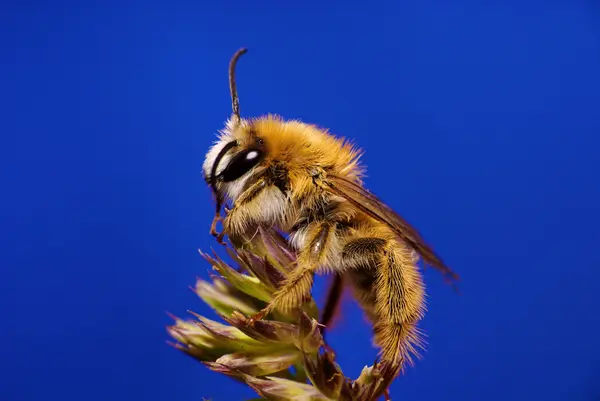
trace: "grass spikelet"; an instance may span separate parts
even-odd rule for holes
[[[188,320],[174,317],[175,323],[167,328],[167,332],[175,341],[174,346],[215,372],[226,375],[249,386],[261,397],[253,400],[307,400],[375,401],[387,394],[387,389],[398,373],[398,368],[381,363],[365,367],[357,379],[346,378],[335,360],[335,352],[325,345],[317,320],[318,310],[313,298],[299,309],[286,312],[277,311],[270,314],[266,319],[250,323],[249,317],[266,306],[278,286],[295,264],[295,254],[278,233],[261,229],[250,244],[245,244],[243,249],[228,246],[226,250],[235,265],[230,266],[213,252],[213,257],[201,251],[200,255],[213,267],[212,282],[198,279],[194,289],[197,295],[221,317],[224,322],[218,322],[191,312]]]

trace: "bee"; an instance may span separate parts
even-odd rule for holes
[[[286,310],[299,307],[310,297],[315,274],[335,274],[334,288],[330,293],[331,302],[325,309],[325,321],[331,318],[342,286],[348,285],[373,326],[373,343],[378,347],[381,360],[403,366],[419,356],[418,348],[423,348],[422,334],[417,325],[426,311],[424,282],[418,263],[419,259],[440,271],[448,278],[455,281],[458,277],[425,242],[417,230],[362,185],[365,169],[360,160],[363,151],[344,138],[335,136],[323,128],[295,120],[287,120],[271,114],[256,118],[241,118],[234,70],[238,60],[248,49],[243,48],[236,52],[229,64],[229,78],[232,112],[217,140],[205,155],[202,174],[216,196],[216,213],[210,230],[221,242],[225,234],[231,239],[251,238],[259,225],[286,233],[287,239],[297,252],[296,265],[268,305],[252,319],[261,320],[275,309]],[[226,198],[233,204],[223,218],[220,213]],[[224,230],[218,234],[216,227],[220,220]]]

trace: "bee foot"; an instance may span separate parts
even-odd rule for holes
[[[390,397],[389,389],[386,389],[384,392],[384,400],[387,401],[391,401],[391,395]]]
[[[223,218],[219,215],[217,213],[213,219],[210,229],[210,233],[212,236],[216,236],[220,235],[217,231],[216,227],[218,222],[223,220]]]
[[[224,232],[211,231],[210,234],[214,237],[215,237],[217,242],[221,245],[226,245],[226,244],[223,239],[225,234]]]

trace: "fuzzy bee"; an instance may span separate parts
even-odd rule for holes
[[[240,49],[230,61],[229,78],[233,112],[215,143],[207,153],[203,166],[204,177],[216,196],[216,213],[210,232],[221,240],[225,234],[231,239],[251,238],[259,226],[275,229],[287,234],[290,242],[297,251],[297,264],[276,293],[271,303],[252,319],[262,319],[273,310],[299,307],[311,294],[314,274],[336,273],[336,279],[323,319],[326,323],[330,319],[342,285],[348,285],[373,325],[374,343],[379,347],[381,359],[396,364],[412,363],[422,342],[418,323],[425,313],[425,287],[418,265],[419,258],[451,279],[458,278],[424,241],[416,230],[378,198],[363,187],[361,179],[365,170],[360,162],[361,151],[343,138],[338,138],[321,128],[298,121],[287,121],[273,115],[249,119],[241,118],[235,80],[235,69],[238,59],[247,49]],[[219,213],[227,198],[233,203],[223,219]],[[217,233],[216,226],[222,219],[223,233]]]

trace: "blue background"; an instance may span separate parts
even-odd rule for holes
[[[207,277],[208,266],[195,251],[215,245],[208,233],[213,210],[211,195],[201,177],[202,157],[230,112],[226,67],[232,52],[244,45],[251,50],[241,61],[238,77],[242,112],[246,117],[271,112],[323,125],[366,148],[367,186],[415,225],[462,278],[460,297],[433,271],[426,272],[429,289],[429,312],[423,324],[429,344],[425,358],[392,386],[393,400],[591,400],[600,398],[599,266],[597,251],[600,238],[600,138],[600,7],[594,1],[481,1],[313,2],[294,7],[278,2],[136,2],[131,0],[79,3],[4,2],[0,12],[0,181],[2,188],[0,200],[0,400],[201,400],[227,401],[251,397],[255,393],[166,346],[167,311],[184,316],[186,309],[209,312],[188,288],[196,276]],[[374,357],[369,328],[351,299],[344,300],[344,313],[331,337],[346,375],[356,376]],[[322,298],[322,281],[315,295]]]

